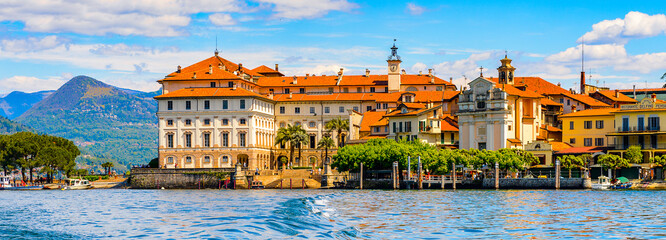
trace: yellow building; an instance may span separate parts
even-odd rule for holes
[[[621,155],[625,152],[628,147],[635,145],[640,146],[643,151],[645,160],[656,155],[661,155],[666,153],[666,130],[661,128],[661,125],[666,125],[666,103],[656,99],[656,95],[653,94],[651,98],[644,98],[638,104],[626,105],[622,105],[619,110],[614,112],[614,118],[616,125],[613,130],[606,134],[613,142],[614,149],[607,152],[612,153],[617,153]]]
[[[614,112],[618,110],[617,108],[602,108],[600,109],[591,109],[564,114],[559,117],[562,122],[562,141],[568,143],[574,147],[604,147],[609,144],[606,138],[606,134],[613,132],[615,126],[614,122],[615,118]]]

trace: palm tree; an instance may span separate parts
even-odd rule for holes
[[[294,144],[290,144],[292,140],[293,130],[293,129],[292,125],[288,124],[286,127],[282,127],[278,129],[275,140],[275,145],[285,145],[289,144],[290,150],[290,157],[289,161],[290,163],[293,159]],[[285,166],[283,166],[284,170]]]
[[[301,154],[302,145],[310,143],[309,142],[309,136],[303,128],[299,125],[294,127],[294,131],[292,137],[292,144],[297,146],[298,148],[298,153],[299,161],[303,161]]]
[[[322,164],[330,164],[328,161],[328,152],[329,148],[331,148],[335,146],[335,144],[332,138],[327,134],[318,142],[317,148],[320,149],[324,149],[325,151],[325,156],[323,162],[322,160]],[[313,165],[313,170],[314,168],[314,163]]]
[[[330,120],[330,121],[326,123],[325,127],[328,132],[335,131],[338,133],[336,134],[338,147],[340,147],[344,146],[344,137],[342,137],[343,132],[344,132],[348,131],[349,127],[349,122],[346,118],[344,121],[341,117],[338,117],[338,118]]]
[[[103,168],[104,166],[105,171],[107,175],[110,175],[110,172],[111,168],[115,165],[111,162],[106,162],[101,165]]]
[[[296,126],[292,125],[287,125],[287,127],[283,127],[278,129],[275,141],[275,145],[284,145],[288,144],[290,149],[290,155],[289,164],[293,163],[294,150],[297,145],[299,149],[299,160],[300,158],[300,154],[301,144],[307,144],[309,141],[308,136],[306,132],[300,125]]]

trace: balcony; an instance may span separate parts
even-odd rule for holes
[[[618,127],[617,129],[617,133],[627,133],[646,132],[659,132],[660,130],[660,126],[644,126],[646,127],[640,126],[625,126],[621,127]]]
[[[666,148],[666,143],[659,143],[655,144],[645,144],[642,146],[641,147],[642,150],[665,150]],[[607,145],[608,148],[618,150],[625,150],[634,145],[637,145],[635,144],[629,144],[626,146],[625,146],[622,144],[611,144]]]
[[[439,127],[435,127],[426,126],[422,127],[419,130],[420,133],[433,134],[439,134],[441,133],[441,129]]]

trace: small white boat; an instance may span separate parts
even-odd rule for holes
[[[12,179],[10,177],[6,176],[2,175],[4,176],[0,176],[0,190],[13,189],[13,185],[12,187],[10,180]]]
[[[65,181],[67,181],[66,185],[61,189],[66,190],[78,190],[89,189],[93,188],[92,184],[87,180],[77,179],[68,179]]]
[[[612,184],[611,185],[610,180],[609,178],[604,176],[600,176],[597,183],[592,183],[591,189],[602,190],[606,190],[610,188]]]

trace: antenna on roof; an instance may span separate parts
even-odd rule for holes
[[[218,49],[218,45],[217,36],[216,34],[215,43],[215,56],[218,56],[219,52]]]

